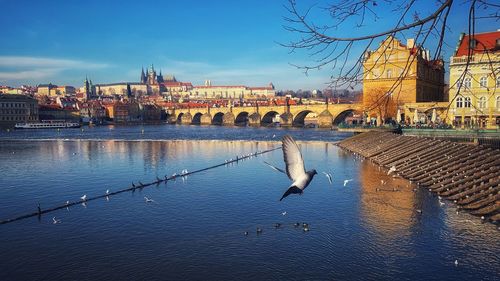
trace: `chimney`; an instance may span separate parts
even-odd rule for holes
[[[411,39],[407,39],[407,48],[410,49],[414,48],[415,42],[413,38],[409,38]]]

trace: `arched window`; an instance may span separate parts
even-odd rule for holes
[[[478,103],[478,108],[482,109],[486,108],[486,97],[483,96],[479,98]]]
[[[462,97],[458,97],[456,100],[456,107],[458,108],[462,108],[463,106],[463,101]]]
[[[389,69],[387,71],[387,78],[392,78],[392,71],[393,70]]]
[[[471,107],[471,98],[469,97],[465,97],[464,106],[464,107],[469,108]]]
[[[470,89],[471,87],[471,79],[472,78],[468,77],[464,79],[464,86],[466,89]]]
[[[485,88],[487,87],[487,77],[484,76],[480,78],[480,87]]]

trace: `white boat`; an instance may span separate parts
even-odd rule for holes
[[[37,129],[56,128],[77,128],[81,127],[81,124],[77,122],[69,122],[62,120],[48,120],[46,121],[39,122],[33,123],[19,123],[15,124],[15,128],[18,129]]]

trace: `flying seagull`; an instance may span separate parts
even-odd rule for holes
[[[147,197],[144,197],[146,203],[150,203],[155,201],[154,200]]]
[[[291,181],[293,182],[288,189],[283,195],[280,200],[280,201],[289,195],[297,193],[302,194],[304,189],[307,187],[317,173],[314,169],[310,171],[305,172],[304,162],[300,150],[298,146],[294,140],[290,135],[285,135],[282,140],[282,147],[284,159],[286,166],[286,173]]]
[[[52,221],[53,219],[53,224],[57,224],[62,222],[61,221],[60,219],[56,219],[56,217],[53,217]]]
[[[87,195],[86,194],[81,197],[80,198],[82,201],[86,201]]]
[[[326,178],[327,177],[330,184],[333,184],[332,179],[332,175],[330,173],[324,172],[322,173],[325,174]]]
[[[348,182],[352,181],[354,179],[347,179],[345,180],[344,181],[343,187],[344,186],[345,187],[346,186]]]
[[[279,172],[286,174],[286,172],[284,170],[274,166],[265,161],[263,161],[264,163],[273,169]]]

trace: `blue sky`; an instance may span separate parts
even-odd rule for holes
[[[148,1],[82,1],[70,0],[32,1],[18,0],[14,1],[0,0],[0,27],[0,83],[15,86],[23,84],[51,83],[81,86],[86,74],[93,79],[93,83],[106,83],[138,80],[142,66],[146,67],[152,63],[165,74],[172,74],[182,81],[189,81],[196,85],[202,84],[205,79],[211,79],[213,84],[222,85],[232,84],[258,86],[273,82],[278,89],[323,89],[332,72],[328,69],[310,72],[308,76],[289,64],[306,64],[310,59],[305,52],[289,53],[288,49],[280,46],[275,42],[287,42],[297,37],[282,28],[286,11],[283,7],[285,0],[199,1],[192,0]],[[450,24],[453,28],[445,40],[451,47],[445,47],[445,60],[449,57],[457,41],[460,32],[466,31],[467,10],[460,2],[451,13]],[[367,27],[366,31],[376,28],[382,28],[395,17],[390,13],[382,13],[376,26]],[[489,22],[478,27],[478,32],[497,30],[499,23]],[[337,32],[344,35],[351,35],[354,30],[347,28]],[[431,9],[430,1],[423,1],[422,9]],[[306,4],[315,2],[308,0],[297,0]]]

